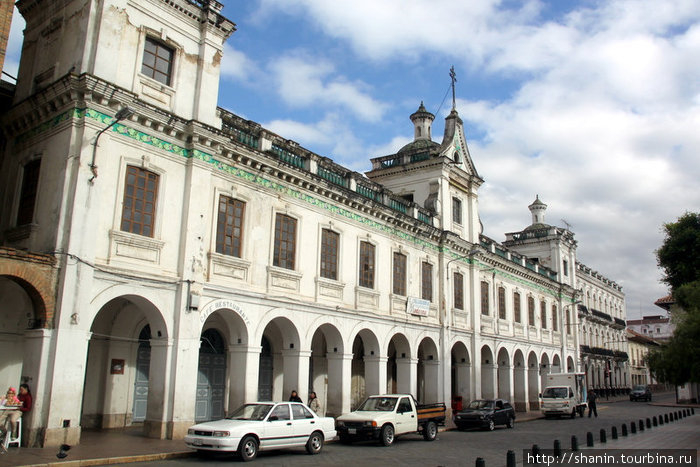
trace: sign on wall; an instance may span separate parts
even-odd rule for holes
[[[408,297],[407,304],[407,313],[410,314],[420,316],[428,316],[430,309],[430,301],[413,297]]]

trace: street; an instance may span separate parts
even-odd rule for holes
[[[484,458],[488,467],[505,465],[507,450],[514,450],[519,464],[522,459],[522,450],[531,448],[534,443],[542,449],[552,449],[554,439],[560,440],[562,449],[569,450],[571,446],[571,435],[577,436],[579,447],[586,447],[586,432],[592,432],[598,448],[600,429],[605,429],[610,439],[612,425],[621,433],[621,423],[626,423],[629,429],[631,420],[637,423],[640,419],[668,413],[679,409],[656,406],[643,402],[632,402],[628,401],[608,402],[603,398],[598,405],[599,417],[568,419],[539,419],[523,422],[517,422],[514,429],[498,427],[492,432],[476,430],[460,431],[452,430],[439,433],[438,440],[428,443],[416,434],[398,438],[393,445],[387,448],[372,442],[364,442],[351,445],[345,445],[335,442],[327,444],[319,455],[313,456],[307,455],[303,448],[260,453],[254,464],[264,466],[322,466],[355,464],[433,466],[475,465],[476,457]],[[191,458],[145,463],[139,465],[178,466],[201,465],[211,467],[230,465],[231,461],[238,462],[237,458],[230,456],[201,456]],[[655,394],[654,403],[674,401],[674,393]],[[648,448],[664,448],[654,445],[653,428],[651,433],[633,435],[648,437]]]

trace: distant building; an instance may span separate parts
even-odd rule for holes
[[[627,335],[630,363],[630,385],[653,384],[657,383],[651,374],[647,361],[647,354],[652,350],[660,345],[657,341],[647,336],[645,336],[631,329],[627,329]]]
[[[511,400],[518,410],[537,409],[542,384],[549,372],[587,371],[592,384],[626,384],[624,332],[625,304],[620,286],[576,261],[574,233],[544,223],[545,204],[535,199],[532,225],[501,244],[482,235],[477,194],[482,182],[467,146],[464,125],[453,104],[441,143],[431,140],[432,114],[421,104],[411,116],[415,139],[396,153],[371,159],[372,171],[361,175],[216,105],[223,45],[236,28],[215,0],[63,0],[21,0],[16,4],[27,25],[17,84],[1,123],[5,140],[0,163],[0,381],[29,382],[36,396],[34,409],[24,418],[24,442],[30,446],[79,443],[82,429],[108,429],[140,424],[146,437],[179,439],[194,422],[220,418],[247,400],[284,400],[293,389],[303,398],[315,390],[328,414],[337,415],[355,408],[368,393],[409,392],[425,403],[495,396]]]
[[[671,320],[670,316],[658,315],[648,315],[641,319],[627,320],[627,327],[641,335],[648,337],[660,342],[666,341],[672,337],[675,327]],[[659,300],[655,304],[659,305]],[[659,299],[663,301],[668,299]]]

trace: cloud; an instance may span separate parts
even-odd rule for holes
[[[253,76],[259,75],[259,71],[257,65],[242,52],[235,49],[230,44],[230,42],[225,42],[223,49],[223,56],[221,64],[221,79],[232,79],[242,81],[246,80]]]
[[[296,107],[311,107],[318,106],[342,108],[348,110],[357,116],[367,121],[379,121],[387,106],[371,97],[370,93],[370,87],[358,80],[351,81],[341,76],[336,76],[333,64],[329,61],[305,56],[304,54],[296,52],[286,56],[275,58],[270,65],[276,84],[278,92],[282,99],[289,104]]]

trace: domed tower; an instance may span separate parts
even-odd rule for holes
[[[536,194],[536,200],[530,205],[528,207],[532,215],[532,225],[527,229],[540,228],[545,228],[550,227],[544,222],[547,205],[541,201]]]
[[[428,112],[424,106],[423,101],[421,103],[417,111],[410,115],[410,119],[414,124],[414,141],[422,139],[431,140],[431,125],[435,118],[435,117],[432,113]]]

